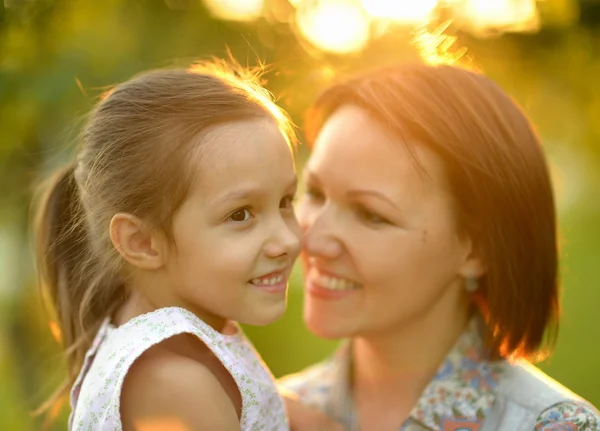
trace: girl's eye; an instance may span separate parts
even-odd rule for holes
[[[325,200],[325,197],[323,193],[319,190],[315,188],[308,186],[305,193],[308,198],[314,201],[320,202]]]
[[[283,209],[288,209],[292,207],[293,206],[294,196],[292,195],[288,195],[281,200],[280,204],[280,208]]]
[[[249,220],[252,216],[251,212],[247,209],[239,209],[230,215],[227,220],[229,221],[236,222],[243,222]]]

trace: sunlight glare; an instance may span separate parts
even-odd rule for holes
[[[264,0],[204,0],[205,5],[214,16],[220,19],[232,21],[252,21],[257,19],[263,15],[264,7]]]
[[[54,339],[59,342],[62,342],[62,333],[58,324],[52,320],[48,322],[48,323],[50,331]]]
[[[449,19],[430,32],[425,25],[418,28],[413,34],[412,45],[416,47],[422,60],[427,64],[436,65],[444,64],[447,65],[455,65],[465,54],[468,48],[464,47],[456,48],[454,45],[458,38],[445,33],[452,23]]]
[[[467,0],[463,12],[472,27],[476,29],[495,28],[506,28],[522,30],[531,30],[537,28],[538,22],[537,6],[535,0]]]
[[[376,18],[382,18],[404,23],[423,23],[428,21],[433,11],[437,5],[437,0],[398,0],[394,1],[386,0],[360,0],[367,13]]]
[[[296,16],[298,28],[304,37],[315,46],[322,50],[337,53],[348,53],[361,50],[369,40],[369,19],[360,5],[351,1],[335,0],[319,1],[318,4],[299,9]]]
[[[191,431],[191,428],[185,425],[181,419],[174,417],[154,417],[150,418],[146,418],[141,420],[135,420],[135,429],[139,431],[162,431],[166,430],[173,431]]]

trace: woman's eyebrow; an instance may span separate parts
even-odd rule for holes
[[[384,194],[376,190],[362,189],[354,189],[347,192],[348,197],[353,198],[363,196],[368,196],[377,198],[386,202],[397,210],[400,210],[396,204],[389,198]]]

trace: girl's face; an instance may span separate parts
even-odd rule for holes
[[[388,333],[406,328],[415,323],[451,319],[468,310],[468,297],[464,290],[463,277],[478,276],[477,260],[472,256],[470,239],[459,231],[441,159],[433,152],[415,142],[409,142],[422,166],[422,170],[396,137],[360,107],[348,105],[340,108],[331,115],[320,132],[304,173],[307,191],[298,208],[299,220],[304,232],[303,260],[306,272],[305,320],[311,330],[322,337],[337,338]]]
[[[173,219],[174,246],[168,258],[167,269],[173,293],[181,306],[189,309],[213,325],[220,325],[224,318],[257,325],[268,324],[279,318],[285,311],[288,275],[300,248],[300,231],[292,206],[297,184],[292,155],[289,146],[275,123],[267,119],[256,119],[217,126],[202,138],[202,157],[196,162],[197,176],[188,197]]]

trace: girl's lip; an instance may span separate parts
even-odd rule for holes
[[[249,284],[258,290],[273,294],[278,294],[285,293],[287,290],[288,280],[290,271],[288,267],[284,269],[271,272],[259,277],[255,277],[249,281]],[[274,277],[279,277],[280,275],[282,280],[274,284],[256,284],[252,282],[252,280],[259,279],[268,279]]]
[[[274,277],[276,276],[283,275],[286,279],[289,272],[289,268],[285,267],[287,268],[285,268],[268,273],[265,274],[257,277],[252,278],[251,280],[257,279],[261,279],[269,277]]]

